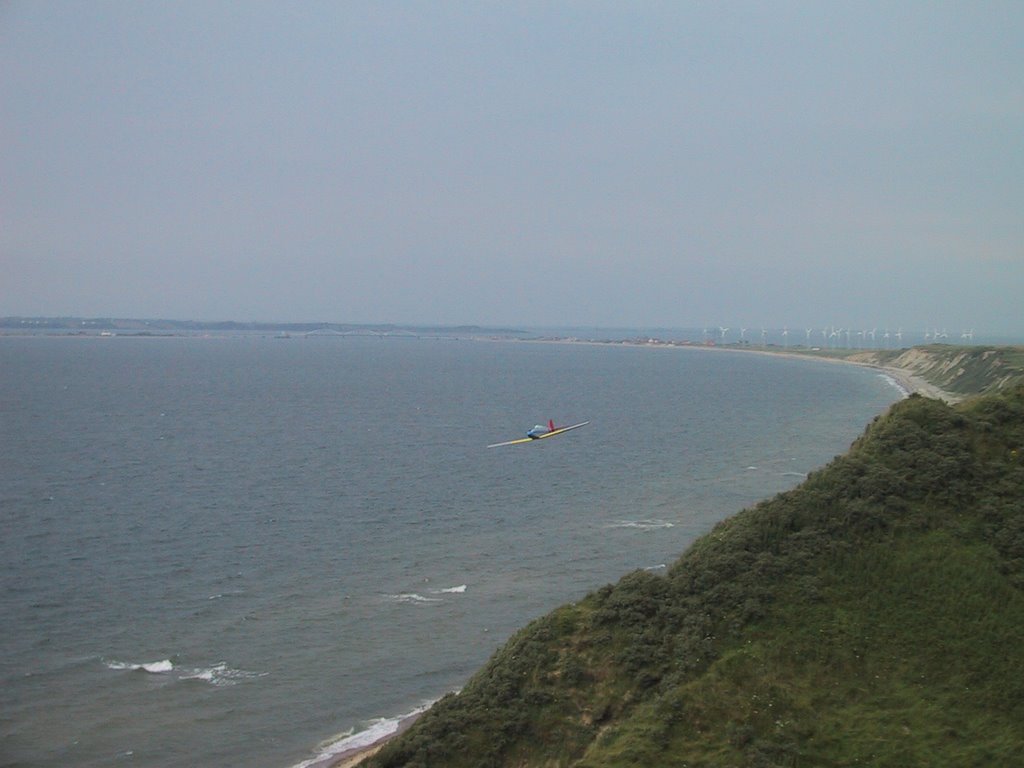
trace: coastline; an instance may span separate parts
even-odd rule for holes
[[[807,353],[748,349],[734,349],[733,351],[784,357],[789,359],[812,360],[822,362],[848,364],[873,369],[891,378],[906,395],[916,394],[954,404],[961,401],[962,397],[937,387],[908,369],[890,366],[882,366],[854,359],[822,356]]]
[[[541,339],[510,339],[490,338],[489,341],[507,341],[521,343],[540,343],[629,346],[659,349],[689,350],[721,353],[730,352],[771,356],[797,360],[810,360],[819,362],[844,364],[873,369],[890,378],[906,395],[916,394],[954,404],[964,400],[962,396],[946,391],[922,378],[909,369],[881,365],[850,358],[825,356],[807,352],[734,346],[709,346],[701,344],[664,342],[651,339],[646,341],[638,340],[607,341],[552,337]]]
[[[823,357],[810,354],[783,352],[766,351],[762,354],[783,356],[792,359],[814,360],[824,362],[841,363],[873,369],[890,378],[907,395],[916,394],[934,399],[941,400],[949,404],[955,404],[964,398],[944,390],[932,384],[908,369],[888,366],[880,366],[875,364],[852,359]],[[756,350],[748,350],[752,352],[759,352]]]

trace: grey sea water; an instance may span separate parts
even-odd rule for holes
[[[533,618],[638,568],[662,569],[719,519],[788,487],[847,448],[868,422],[901,395],[891,383],[867,369],[735,352],[601,345],[353,337],[282,339],[228,335],[220,338],[0,338],[0,766],[235,766],[289,768],[372,733],[463,683],[510,634]],[[591,420],[586,428],[541,443],[487,450],[487,444],[514,438],[550,417],[560,424]]]

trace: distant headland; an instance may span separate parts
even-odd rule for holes
[[[303,335],[379,335],[411,336],[454,335],[488,335],[495,334],[511,337],[528,336],[528,332],[510,328],[486,328],[475,325],[458,325],[454,326],[430,325],[372,324],[320,322],[263,322],[156,319],[61,317],[15,317],[0,317],[0,334],[33,333],[47,333],[61,335],[153,336],[192,335],[206,333],[236,333],[240,332]]]

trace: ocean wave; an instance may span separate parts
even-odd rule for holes
[[[231,597],[238,596],[244,594],[244,590],[234,590],[230,591],[219,593],[214,594],[207,597],[207,600],[217,600],[222,599],[227,597]]]
[[[223,661],[211,667],[190,670],[187,674],[183,672],[181,680],[199,680],[215,686],[224,686],[233,685],[239,682],[266,676],[266,672],[255,672],[231,668]]]
[[[174,678],[180,680],[197,680],[206,682],[216,686],[232,685],[245,680],[249,680],[265,676],[267,673],[255,672],[231,668],[224,661],[207,668],[178,668],[168,658],[160,661],[139,663],[110,660],[103,661],[108,668],[117,671],[141,671],[152,674],[170,675]]]
[[[906,386],[897,379],[891,375],[886,373],[880,373],[877,375],[900,392],[903,398],[909,397],[910,391]]]
[[[605,528],[616,529],[627,529],[650,530],[672,528],[675,524],[671,522],[659,519],[642,519],[638,520],[621,520],[610,523],[604,526]]]
[[[465,593],[467,589],[467,584],[441,589],[440,590],[432,591],[435,594],[458,594]]]
[[[358,752],[394,735],[406,724],[427,710],[434,702],[430,701],[405,714],[391,718],[379,718],[368,722],[363,730],[358,731],[350,730],[327,742],[319,748],[316,756],[297,764],[292,768],[326,768],[348,753]]]
[[[125,662],[110,660],[104,662],[107,667],[112,670],[123,671],[143,671],[153,674],[163,674],[172,672],[174,668],[173,664],[168,658],[160,661],[139,663]]]
[[[443,602],[443,599],[438,597],[428,597],[415,593],[400,593],[387,595],[388,599],[396,603],[415,604],[426,604]]]

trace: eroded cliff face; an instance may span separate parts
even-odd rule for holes
[[[905,350],[861,352],[850,357],[852,361],[885,367],[902,369],[948,392],[963,396],[989,393],[1003,390],[1024,380],[1024,347],[961,347],[945,345],[928,345]]]

